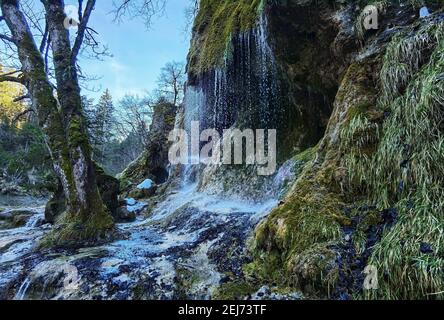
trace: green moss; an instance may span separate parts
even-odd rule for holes
[[[400,220],[393,229],[384,236],[381,242],[376,246],[372,261],[383,272],[389,274],[388,278],[380,279],[382,291],[374,296],[397,299],[410,298],[442,298],[444,283],[444,246],[444,220],[442,214],[444,210],[444,182],[442,173],[444,169],[444,129],[441,122],[443,117],[442,104],[444,97],[444,85],[440,79],[444,65],[444,32],[435,33],[436,47],[428,63],[411,76],[411,80],[403,95],[388,103],[392,114],[384,125],[381,143],[376,154],[369,160],[368,165],[374,166],[369,179],[369,192],[380,206],[396,206],[400,213]],[[432,247],[433,253],[428,255],[420,253],[419,246],[422,242],[427,243]],[[383,178],[389,171],[391,176],[390,183]],[[442,22],[437,28],[443,30]]]
[[[378,61],[354,62],[345,74],[335,102],[336,108],[332,116],[325,138],[318,146],[295,157],[301,159],[315,158],[315,161],[309,161],[287,197],[279,207],[273,211],[267,219],[257,227],[255,234],[255,245],[253,246],[254,262],[250,267],[259,275],[268,281],[277,283],[281,286],[292,286],[314,295],[328,296],[338,280],[339,269],[336,260],[337,253],[334,248],[341,244],[343,240],[342,228],[352,224],[351,217],[346,215],[344,209],[356,200],[356,195],[345,190],[348,172],[341,162],[344,152],[351,151],[339,149],[338,128],[347,127],[353,120],[364,116],[373,119],[373,112],[375,108],[377,91],[373,87],[373,71]]]
[[[259,286],[251,284],[247,282],[228,282],[230,283],[225,283],[218,287],[213,294],[213,299],[218,300],[241,300],[257,291],[259,288]]]
[[[408,28],[394,37],[385,54],[380,75],[381,80],[382,96],[378,105],[379,110],[386,110],[387,118],[382,122],[374,121],[365,114],[356,115],[342,130],[341,137],[344,152],[343,163],[350,174],[349,187],[352,192],[365,194],[369,202],[376,204],[379,209],[396,208],[399,213],[399,220],[392,229],[386,231],[381,240],[375,247],[370,263],[378,267],[380,290],[367,294],[366,298],[410,299],[442,298],[444,283],[444,259],[443,261],[444,221],[442,215],[444,211],[444,182],[442,178],[444,154],[444,133],[441,121],[443,117],[442,106],[444,99],[444,87],[441,78],[443,68],[444,42],[443,23],[429,23],[424,25]],[[354,244],[360,251],[363,240],[362,230],[355,235]],[[421,242],[431,245],[433,253],[423,254],[420,249]],[[367,224],[375,223],[375,219],[369,216]],[[372,149],[366,148],[371,143]]]
[[[114,233],[114,222],[112,217],[104,205],[102,212],[96,212],[83,215],[76,215],[66,212],[59,217],[53,230],[44,238],[40,244],[43,247],[78,247],[94,245],[107,240]]]
[[[70,121],[68,129],[68,137],[69,137],[68,141],[70,148],[81,147],[84,152],[89,152],[90,147],[89,142],[88,136],[85,129],[84,120],[81,116],[74,116]]]
[[[190,51],[189,58],[189,72],[196,74],[202,73],[222,64],[223,60],[225,54],[229,54],[229,47],[232,36],[237,33],[245,31],[254,27],[257,21],[260,12],[264,4],[264,0],[201,0],[200,5],[199,12],[195,20],[193,31],[195,35],[193,41]]]
[[[357,213],[358,210],[354,210],[355,215],[356,214],[358,222],[357,227],[356,225],[351,239],[357,254],[358,255],[362,255],[367,248],[368,235],[367,234],[370,228],[380,225],[383,221],[379,211],[377,210],[373,210],[362,212]]]
[[[176,269],[176,295],[181,299],[188,299],[192,296],[191,292],[196,284],[198,283],[200,279],[199,274],[188,269],[180,267]]]
[[[289,285],[298,286],[305,282],[308,269],[310,275],[317,273],[312,284],[313,288],[320,288],[325,287],[326,283],[330,283],[334,277],[326,275],[331,274],[330,266],[333,253],[327,248],[332,242],[339,241],[341,234],[341,224],[348,223],[342,212],[343,207],[341,196],[330,191],[324,183],[326,180],[322,172],[317,173],[312,163],[308,163],[289,195],[278,208],[273,211],[267,220],[260,224],[255,232],[255,242],[254,253],[256,260],[255,266],[260,266],[258,273],[270,282],[277,282],[284,286]],[[313,249],[314,245],[318,248],[322,247],[328,254],[320,255]],[[304,263],[299,263],[302,259]]]
[[[251,247],[254,261],[243,268],[249,282],[262,281],[301,288],[306,291],[328,294],[337,282],[339,270],[335,259],[338,253],[335,249],[343,243],[342,228],[358,221],[353,230],[352,242],[359,256],[366,250],[374,250],[369,262],[378,268],[380,290],[365,293],[367,298],[404,299],[442,298],[444,283],[444,220],[442,214],[444,210],[444,129],[443,124],[444,82],[441,77],[444,66],[444,35],[442,22],[423,20],[403,29],[392,41],[385,52],[352,63],[345,74],[336,98],[335,107],[325,138],[316,149],[316,161],[308,163],[287,197],[256,229]],[[381,241],[371,248],[367,248],[368,232],[372,227],[381,225],[381,209],[396,208],[400,218],[393,227],[384,231]],[[377,206],[364,212],[353,211],[350,216],[344,208],[357,207],[363,203]],[[429,244],[433,252],[423,254],[420,249],[421,243]],[[379,79],[380,88],[374,88]]]
[[[317,147],[313,147],[307,149],[302,152],[297,154],[294,158],[294,160],[295,160],[304,164],[305,164],[310,161],[312,161],[315,157],[317,151]]]

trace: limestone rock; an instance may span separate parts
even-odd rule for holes
[[[119,176],[120,181],[127,187],[131,188],[144,179],[151,179],[157,184],[165,183],[169,176],[167,168],[169,164],[168,157],[169,148],[171,144],[168,141],[168,135],[174,128],[177,110],[177,107],[169,103],[163,102],[158,104],[154,108],[154,113],[149,135],[149,140],[146,149],[139,158],[129,165],[127,169]]]

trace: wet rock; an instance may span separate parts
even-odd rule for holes
[[[16,227],[21,227],[25,226],[30,219],[34,214],[35,213],[26,213],[24,214],[19,214],[14,216],[13,219],[13,225]]]
[[[121,207],[117,209],[117,222],[131,222],[135,221],[136,217],[136,216],[135,212],[131,212],[125,207]]]
[[[420,246],[420,252],[424,254],[433,254],[434,252],[434,251],[431,246],[430,244],[426,243],[421,243]]]
[[[5,195],[22,195],[26,194],[26,190],[20,186],[10,182],[0,180],[0,194]]]
[[[125,187],[131,188],[144,179],[148,178],[152,180],[157,184],[161,184],[167,181],[169,174],[167,168],[169,164],[168,157],[168,153],[171,143],[167,141],[169,133],[174,129],[177,107],[169,103],[162,102],[154,106],[154,113],[149,135],[149,140],[146,149],[139,158],[129,165],[119,177],[120,180]],[[127,189],[123,191],[129,191]]]
[[[49,223],[54,223],[56,220],[57,216],[61,214],[65,209],[66,207],[65,199],[63,191],[63,188],[61,184],[58,184],[58,186],[56,190],[48,202],[47,202],[45,210],[45,220]]]
[[[141,189],[137,188],[132,190],[128,195],[131,198],[133,198],[137,200],[149,198],[155,195],[157,188],[157,186],[151,186],[153,187]]]
[[[303,299],[303,295],[300,292],[288,290],[288,292],[280,292],[275,288],[271,288],[267,286],[262,286],[259,290],[248,297],[248,300],[299,300]]]
[[[95,244],[93,248],[75,249],[56,249],[32,251],[33,245],[50,230],[43,227],[21,228],[8,231],[0,236],[0,297],[22,299],[95,299],[99,300],[118,299],[172,299],[177,298],[210,299],[215,289],[222,282],[236,280],[242,269],[242,264],[246,261],[244,251],[237,247],[244,247],[247,236],[252,229],[249,218],[263,207],[251,207],[252,204],[234,201],[220,205],[221,199],[197,193],[195,189],[190,191],[177,190],[154,208],[153,215],[145,220],[132,223],[118,224],[116,228],[126,236],[105,244]],[[122,206],[118,213],[131,220],[135,217]],[[140,203],[133,199],[135,205]]]
[[[130,198],[127,203],[129,204],[126,206],[126,210],[132,213],[137,214],[138,214],[144,210],[148,205],[147,203],[139,201],[134,200],[136,199]]]
[[[0,213],[0,229],[6,229],[17,228],[27,226],[29,222],[36,224],[43,225],[43,218],[40,216],[36,217],[38,211],[30,209],[10,209],[4,211]],[[33,221],[30,220],[33,219]]]
[[[120,182],[115,178],[111,176],[106,174],[101,167],[96,164],[96,172],[97,182],[99,189],[100,194],[104,203],[107,207],[113,217],[117,216],[117,210],[119,207],[119,202],[118,197],[120,193]]]

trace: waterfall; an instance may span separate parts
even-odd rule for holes
[[[189,133],[191,132],[191,121],[197,121],[202,122],[201,116],[202,118],[201,110],[204,110],[206,103],[206,95],[204,92],[202,87],[198,86],[188,86],[186,90],[184,102],[185,107],[184,112],[183,126],[185,130]]]
[[[265,127],[271,125],[271,121],[273,116],[273,112],[277,112],[278,103],[277,98],[278,93],[277,66],[273,52],[268,42],[267,35],[268,24],[266,16],[262,15],[261,14],[258,26],[254,31],[254,36],[256,43],[256,47],[259,53],[260,78],[259,83],[259,90],[261,106],[261,124]]]
[[[188,133],[191,133],[191,121],[199,121],[201,131],[214,128],[222,135],[223,131],[232,127],[258,129],[275,129],[279,128],[282,110],[279,99],[281,95],[278,65],[268,38],[268,22],[266,17],[263,13],[258,19],[256,26],[249,30],[240,33],[232,37],[226,51],[221,65],[201,74],[187,86],[184,103],[184,127]],[[196,181],[196,174],[201,166],[194,165],[184,166],[182,173],[182,181],[185,185]]]
[[[36,228],[39,224],[45,220],[44,215],[44,213],[37,213],[30,217],[30,218],[26,224],[25,227],[28,228]]]
[[[276,128],[279,109],[279,81],[277,64],[267,36],[268,24],[265,16],[261,15],[255,28],[241,33],[232,38],[230,48],[230,54],[226,53],[223,66],[216,68],[201,75],[196,83],[188,87],[185,102],[186,122],[199,119],[203,129],[210,128],[215,128],[221,131],[237,124],[245,127],[256,128]]]
[[[14,299],[17,300],[24,300],[27,292],[31,283],[31,280],[28,276],[23,282],[20,287]]]

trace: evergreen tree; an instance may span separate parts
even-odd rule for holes
[[[105,163],[106,153],[106,148],[114,138],[114,131],[115,118],[114,114],[115,110],[110,90],[106,89],[100,98],[98,104],[93,106],[92,100],[83,97],[84,110],[87,121],[88,129],[93,149],[93,158],[101,164]]]

